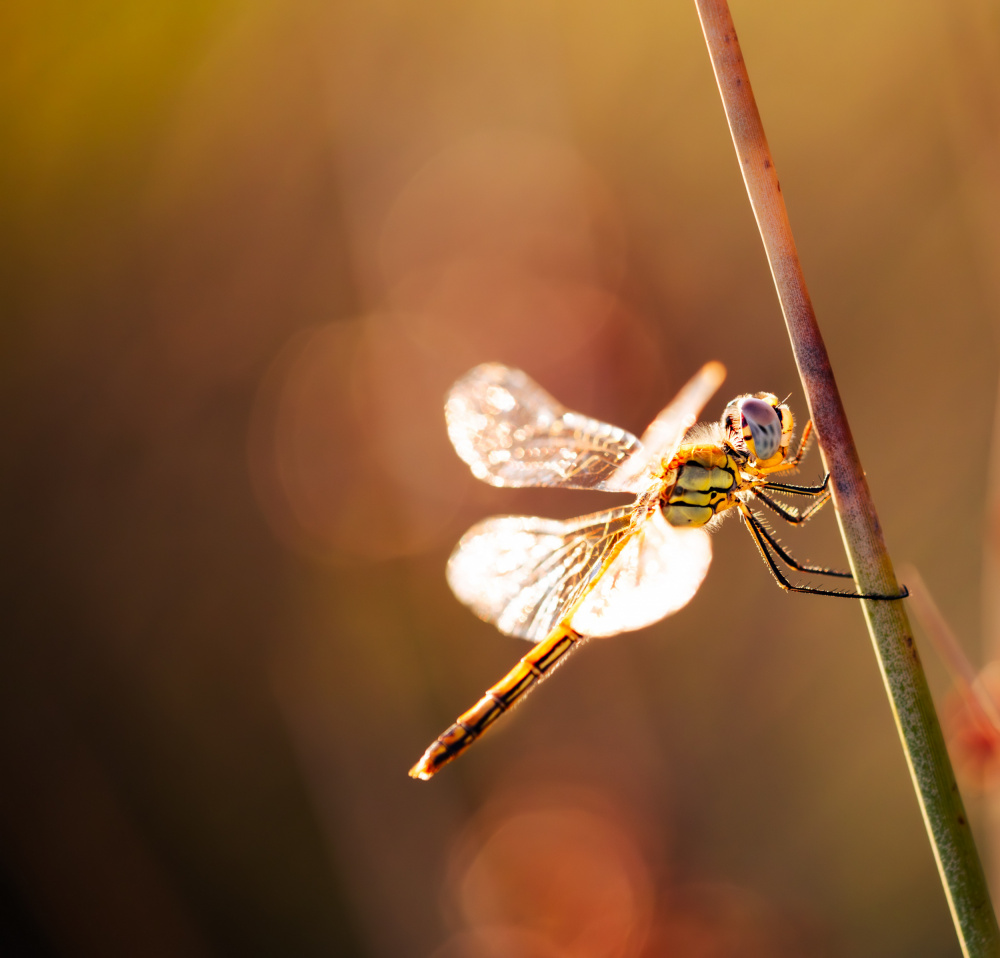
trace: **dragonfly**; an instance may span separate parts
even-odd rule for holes
[[[474,525],[460,540],[447,564],[447,580],[457,598],[503,633],[536,643],[505,677],[439,736],[408,774],[425,781],[467,749],[586,640],[644,628],[681,609],[693,598],[707,573],[712,554],[709,533],[727,514],[738,513],[778,585],[785,591],[889,602],[907,596],[905,586],[898,595],[869,594],[792,584],[780,566],[828,577],[852,578],[851,574],[797,561],[750,507],[756,503],[795,526],[808,520],[830,500],[829,473],[819,485],[797,485],[779,481],[783,474],[799,467],[813,430],[809,420],[792,455],[794,417],[787,403],[769,392],[741,395],[726,405],[719,422],[695,425],[698,415],[726,376],[721,362],[704,365],[638,438],[627,431],[567,409],[523,372],[498,363],[480,364],[455,383],[446,399],[445,414],[450,440],[475,477],[496,487],[559,487],[634,494],[633,503],[565,521],[525,516],[496,516]],[[809,500],[804,509],[789,505],[773,493]]]

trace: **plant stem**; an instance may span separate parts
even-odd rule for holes
[[[855,580],[863,593],[895,594],[899,589],[805,283],[782,194],[726,0],[695,0],[741,169],[768,258],[824,461],[829,471],[838,521]],[[1000,935],[977,852],[947,754],[940,727],[902,601],[865,601],[861,603],[963,953],[975,957],[1000,955]]]

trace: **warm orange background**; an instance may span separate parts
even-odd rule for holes
[[[566,404],[638,432],[702,361],[722,359],[731,376],[707,414],[746,389],[803,398],[692,3],[369,0],[8,0],[0,11],[0,202],[5,590],[0,666],[0,843],[4,954],[572,958],[958,955],[958,950],[860,611],[852,602],[780,594],[736,520],[715,536],[716,561],[700,594],[679,615],[643,632],[592,645],[485,741],[429,785],[405,777],[424,746],[524,652],[453,600],[442,575],[450,549],[471,522],[497,511],[569,516],[611,504],[600,495],[496,490],[476,482],[449,447],[441,414],[445,389],[472,364],[495,359],[522,366]],[[973,656],[978,657],[980,551],[995,399],[998,274],[998,20],[987,2],[739,3],[733,10],[823,330],[893,557],[917,564]],[[843,565],[832,513],[784,538],[803,558]],[[936,694],[948,683],[931,649],[923,651]],[[814,451],[802,478],[822,472]]]

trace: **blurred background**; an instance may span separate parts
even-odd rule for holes
[[[740,391],[770,389],[806,415],[788,343],[692,3],[343,0],[7,0],[0,11],[0,162],[4,608],[0,662],[0,954],[19,956],[416,956],[420,958],[658,958],[662,956],[956,956],[959,952],[860,611],[854,603],[780,593],[736,520],[714,535],[715,563],[697,597],[677,615],[645,631],[591,644],[490,736],[428,785],[405,776],[426,745],[527,650],[460,607],[443,580],[446,557],[467,526],[495,512],[570,517],[620,502],[594,493],[496,490],[476,481],[450,448],[441,411],[446,388],[472,365],[494,359],[522,367],[567,405],[638,433],[703,361],[722,359],[730,376],[706,417]],[[996,398],[1000,233],[997,10],[986,2],[735,3],[733,11],[825,337],[894,560],[915,563],[978,663],[983,532]],[[784,537],[800,557],[844,566],[832,513]],[[950,680],[925,647],[932,688],[944,698]],[[822,475],[815,451],[800,476]]]

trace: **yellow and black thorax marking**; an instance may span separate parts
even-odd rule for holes
[[[737,500],[737,493],[747,485],[740,472],[740,462],[723,446],[710,443],[683,445],[671,463],[668,474],[676,469],[676,477],[671,485],[668,481],[661,498],[661,507],[665,518],[670,525],[677,527],[694,527],[706,525],[717,515],[734,506]]]

